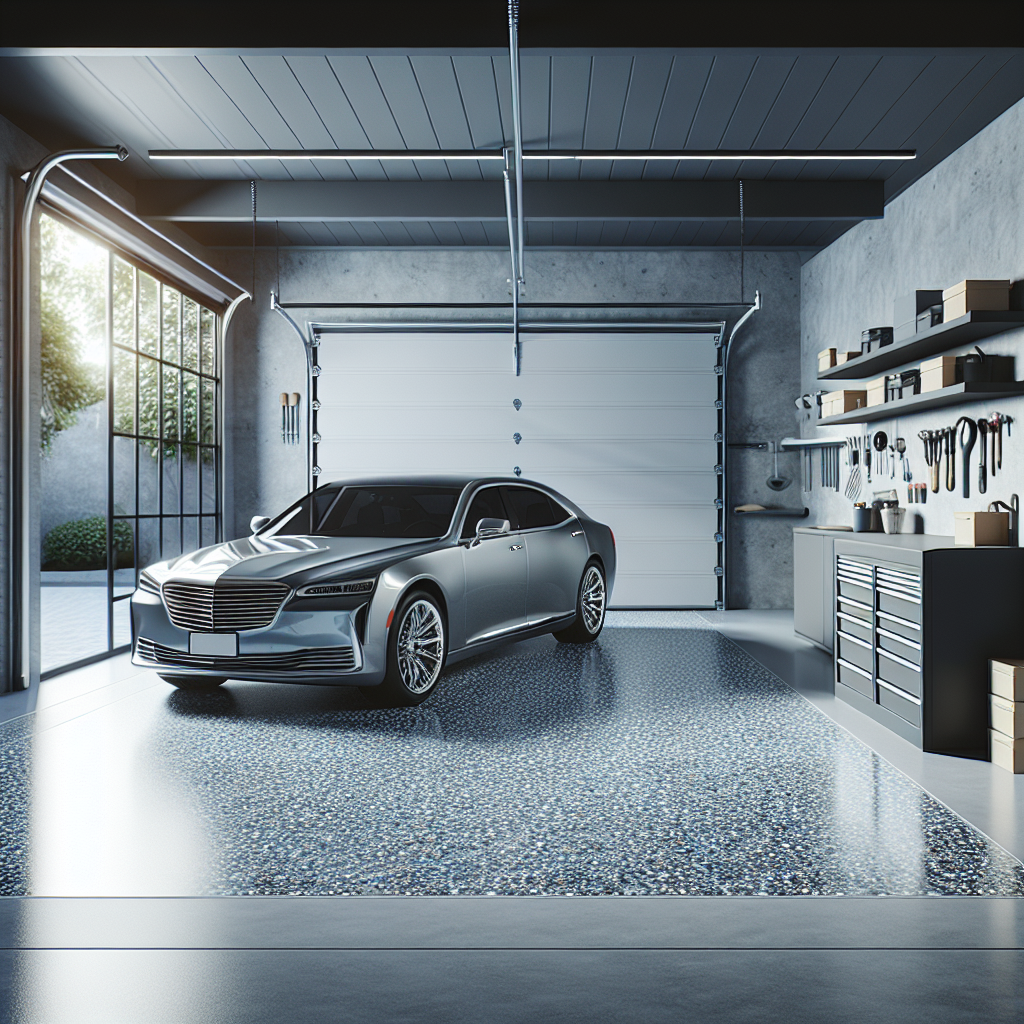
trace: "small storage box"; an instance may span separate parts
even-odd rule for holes
[[[893,327],[876,327],[863,331],[861,337],[861,351],[865,354],[878,351],[879,348],[893,344]]]
[[[1015,774],[1024,773],[1024,739],[1013,739],[995,730],[989,729],[990,747],[990,761],[1000,767]]]
[[[917,320],[919,316],[931,307],[942,303],[942,291],[935,289],[919,290],[897,298],[894,303],[894,340],[899,341],[914,336],[918,330]]]
[[[1011,283],[1009,280],[964,280],[942,292],[944,322],[948,322],[960,317],[973,310],[1009,310],[1009,291]]]
[[[1024,701],[1024,660],[1008,659],[991,659],[989,663],[990,671],[990,689],[992,693],[1010,702],[1019,702]]]
[[[836,365],[837,350],[834,347],[818,352],[818,371],[821,372],[830,368]]]
[[[838,352],[836,358],[836,365],[843,365],[849,361],[860,357],[862,353],[859,351],[843,352]]]
[[[885,404],[886,400],[886,379],[884,376],[868,382],[866,386],[867,407],[875,407]]]
[[[954,543],[958,546],[1008,546],[1009,530],[1009,512],[954,512]]]
[[[887,401],[892,401],[920,393],[921,387],[921,379],[919,370],[909,370],[886,376],[886,382]]]
[[[933,327],[943,323],[943,307],[940,303],[931,307],[918,315],[916,322],[916,331],[919,333],[929,330]]]
[[[920,368],[921,376],[921,392],[928,392],[940,390],[960,382],[962,372],[961,367],[955,356],[942,356],[923,361]]]
[[[822,417],[839,415],[843,413],[866,407],[867,401],[867,395],[865,391],[842,390],[828,393],[822,396]]]
[[[1024,738],[1024,702],[1016,702],[1008,700],[995,694],[990,694],[990,724],[992,729],[1014,739]]]

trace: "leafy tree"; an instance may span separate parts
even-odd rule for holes
[[[105,392],[101,367],[83,360],[71,325],[49,295],[44,294],[41,311],[42,344],[41,349],[42,405],[41,441],[43,454],[50,454],[55,433],[69,428],[77,422],[76,412],[103,399]]]

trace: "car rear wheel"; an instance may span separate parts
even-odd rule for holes
[[[226,677],[211,677],[196,675],[175,675],[158,673],[159,677],[165,681],[181,689],[188,690],[212,690],[226,682]]]
[[[425,591],[414,591],[403,599],[392,621],[387,640],[387,668],[385,678],[379,686],[362,688],[362,692],[371,702],[381,706],[415,706],[426,700],[435,689],[443,666],[446,653],[446,634],[444,617],[436,599]]]
[[[569,627],[552,633],[557,641],[564,643],[588,643],[596,640],[602,630],[605,618],[607,594],[605,579],[601,566],[595,561],[591,561],[585,568],[578,591],[576,620]]]

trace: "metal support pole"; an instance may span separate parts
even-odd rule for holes
[[[728,376],[730,356],[734,339],[740,329],[752,315],[756,311],[761,308],[761,297],[759,289],[755,294],[754,302],[733,326],[721,350],[721,434],[720,463],[722,467],[722,531],[724,539],[721,548],[721,606],[723,610],[728,610],[727,571],[729,497],[728,472]]]
[[[21,213],[17,250],[17,272],[19,315],[18,349],[12,362],[10,416],[10,477],[9,521],[10,539],[9,637],[11,645],[9,668],[10,689],[27,690],[31,679],[31,616],[29,611],[32,579],[32,498],[28,472],[33,461],[32,440],[34,436],[31,395],[32,335],[31,233],[35,206],[49,172],[69,160],[125,160],[129,154],[123,146],[96,149],[80,149],[57,152],[45,158],[27,177],[27,189]]]
[[[503,173],[507,223],[509,238],[511,271],[510,286],[512,298],[513,326],[513,369],[516,376],[520,375],[520,351],[518,313],[519,285],[520,276],[517,270],[516,259],[515,233],[513,224],[511,194],[509,170],[509,150],[505,149],[506,164]]]
[[[523,152],[520,101],[520,78],[518,40],[518,23],[519,7],[518,0],[508,0],[509,24],[512,109],[515,155],[516,191],[517,224],[518,230],[518,275],[516,284],[519,289],[525,288],[523,249],[524,245],[523,208]]]

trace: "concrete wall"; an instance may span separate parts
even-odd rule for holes
[[[237,313],[227,342],[228,479],[233,482],[228,535],[245,534],[251,515],[277,512],[306,489],[305,445],[293,448],[280,443],[280,392],[306,392],[305,359],[300,340],[280,316],[269,309],[268,292],[279,287],[282,301],[457,302],[508,302],[508,255],[498,251],[354,251],[311,249],[273,251],[257,251],[257,306],[244,305]],[[739,297],[739,254],[734,252],[537,252],[526,252],[527,302],[578,303],[736,302]],[[730,381],[730,429],[733,440],[775,440],[793,431],[792,403],[778,398],[798,391],[799,258],[796,254],[755,252],[746,254],[746,297],[760,289],[765,305],[738,334]],[[730,524],[730,603],[736,607],[789,607],[792,601],[791,550],[788,520],[733,520]],[[800,501],[795,487],[777,495],[764,486],[772,465],[762,452],[731,452],[731,487],[734,500],[791,505]],[[226,273],[244,284],[252,278],[252,253],[225,249]],[[783,456],[782,465],[793,477],[795,457]],[[593,311],[580,310],[581,319],[598,315]]]
[[[998,118],[891,203],[883,220],[862,222],[803,266],[801,287],[801,392],[817,391],[816,352],[829,346],[858,346],[861,329],[892,324],[894,298],[919,288],[944,288],[966,278],[1021,280],[1024,276],[1024,100]],[[977,447],[972,462],[971,497],[962,498],[959,464],[956,491],[929,494],[927,504],[907,505],[906,486],[898,479],[901,502],[908,508],[906,530],[942,535],[953,534],[953,512],[985,509],[988,501],[1024,491],[1024,397],[994,403],[965,404],[850,428],[816,428],[813,421],[801,424],[805,436],[854,433],[859,429],[884,430],[888,435],[905,437],[915,482],[928,479],[919,431],[951,425],[963,414],[976,419],[999,411],[1014,417],[1013,438],[1004,438],[1003,471],[989,483],[987,495],[977,493]],[[843,495],[816,489],[810,497],[811,523],[850,523],[850,503]],[[1024,380],[1024,330],[1016,329],[980,343],[986,352],[1016,355],[1016,378]],[[1022,309],[1019,284],[1011,304]]]

